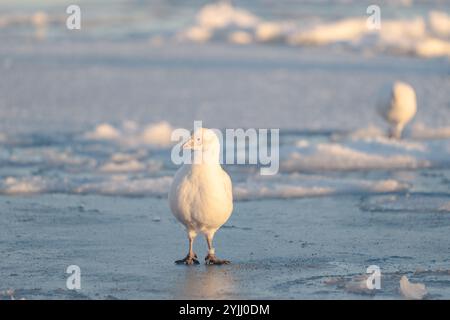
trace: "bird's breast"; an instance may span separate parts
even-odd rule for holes
[[[232,190],[227,190],[227,185],[224,181],[224,172],[210,168],[206,168],[199,170],[190,170],[186,167],[181,167],[175,176],[169,195],[169,200],[172,212],[183,224],[195,226],[196,229],[207,227],[220,227],[229,217],[232,211],[233,205],[230,195]],[[230,189],[232,184],[229,184]],[[219,167],[218,169],[223,170]]]

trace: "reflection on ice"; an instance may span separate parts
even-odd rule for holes
[[[199,267],[182,267],[184,270],[184,280],[176,284],[175,284],[178,288],[174,297],[176,299],[239,299],[239,296],[236,295],[238,291],[236,287],[237,285],[236,280],[233,275],[233,266],[219,267],[201,266]]]

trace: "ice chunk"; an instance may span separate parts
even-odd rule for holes
[[[201,43],[210,40],[213,34],[212,30],[206,27],[200,26],[193,26],[185,30],[181,35],[181,36],[193,42],[197,42]]]
[[[162,147],[166,147],[172,145],[171,136],[173,129],[171,125],[167,121],[164,121],[148,125],[144,130],[140,138],[141,138],[142,143],[155,146]]]
[[[145,170],[146,166],[141,162],[135,159],[130,159],[132,160],[121,162],[110,162],[106,163],[100,167],[100,171],[109,173],[124,172],[132,172],[141,171]]]
[[[94,182],[81,185],[74,190],[74,192],[83,194],[88,193],[93,193],[107,195],[140,196],[167,196],[168,191],[172,180],[172,176],[165,176],[161,177],[133,179],[126,176],[115,176],[110,179],[96,183]]]
[[[236,44],[244,45],[247,44],[251,43],[253,40],[252,36],[250,33],[243,31],[234,31],[236,32],[232,32],[228,37],[229,42]]]
[[[427,58],[446,56],[450,57],[450,42],[435,38],[430,37],[418,42],[415,46],[415,53],[419,56]]]
[[[320,143],[301,152],[297,151],[291,152],[287,158],[281,161],[281,170],[285,172],[304,171],[329,170],[350,170],[373,169],[406,168],[415,168],[424,166],[428,166],[428,162],[419,160],[412,155],[399,153],[397,154],[379,154],[366,151],[335,143]]]
[[[394,192],[404,191],[408,189],[409,185],[392,179],[384,180],[375,180],[343,179],[311,175],[303,175],[295,173],[290,175],[280,174],[273,176],[258,176],[250,177],[244,182],[239,182],[234,184],[233,192],[236,200],[245,200],[275,198],[297,198],[335,194],[368,194]]]
[[[84,136],[89,139],[107,140],[118,139],[121,135],[119,131],[111,125],[107,123],[98,124],[94,131],[90,132],[89,132]]]
[[[350,293],[361,294],[374,294],[376,290],[369,289],[367,285],[367,282],[369,275],[359,275],[354,277],[349,281],[345,284],[345,291],[346,291]]]
[[[263,22],[258,24],[255,31],[256,39],[261,42],[268,42],[272,41],[279,40],[282,38],[284,32],[283,31],[283,27],[280,23],[272,22]]]
[[[400,291],[403,296],[407,299],[412,300],[421,300],[427,295],[427,291],[425,285],[420,283],[411,283],[406,276],[402,276],[401,280],[400,281]]]
[[[443,139],[450,138],[450,126],[444,127],[428,127],[426,126],[422,123],[416,123],[412,128],[411,136],[414,138],[419,139]]]
[[[227,2],[219,2],[210,4],[204,6],[197,15],[197,21],[198,25],[209,28],[213,29],[218,28],[225,28],[231,25],[234,25],[238,27],[245,28],[252,27],[258,22],[259,18],[244,9],[238,8]]]
[[[57,190],[62,191],[66,190],[62,187],[64,186],[59,186],[45,178],[39,176],[23,177],[13,177],[9,176],[4,179],[0,184],[0,193],[7,194],[29,194],[45,192]]]
[[[324,24],[320,24],[304,31],[300,31],[289,37],[289,43],[294,44],[306,44],[323,45],[345,41],[355,41],[360,39],[365,33],[369,32],[368,27],[367,29],[365,19],[357,18],[348,18],[336,22]]]

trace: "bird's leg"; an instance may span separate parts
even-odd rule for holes
[[[187,256],[183,259],[175,261],[176,264],[184,264],[188,265],[199,264],[199,262],[197,259],[197,255],[194,253],[193,248],[193,242],[195,238],[196,235],[190,232],[188,232],[189,246],[189,251]]]
[[[400,139],[404,126],[404,125],[400,123],[392,126],[389,133],[389,138],[394,139]]]
[[[208,254],[205,258],[206,265],[207,264],[212,264],[216,265],[229,264],[230,262],[231,261],[218,259],[215,255],[215,250],[212,245],[214,233],[210,234],[207,234],[206,237],[207,242],[208,246]]]

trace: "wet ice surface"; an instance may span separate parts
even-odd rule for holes
[[[9,298],[4,289],[13,288],[15,298],[108,298],[401,298],[398,291],[400,277],[405,274],[413,282],[425,282],[431,299],[450,298],[450,133],[449,65],[447,60],[377,55],[373,57],[338,49],[331,54],[329,49],[251,45],[245,48],[213,43],[202,46],[173,44],[156,47],[146,42],[44,42],[13,43],[0,47],[1,74],[0,81],[0,275],[0,298]],[[260,127],[281,129],[281,172],[275,177],[260,177],[257,168],[249,166],[225,166],[233,179],[236,202],[233,217],[216,235],[217,254],[234,262],[231,266],[215,267],[198,266],[190,268],[174,265],[173,261],[185,256],[187,244],[184,232],[171,215],[165,197],[176,167],[171,162],[167,132],[176,127],[191,128],[195,119],[203,119],[206,126],[223,128]],[[398,79],[408,81],[416,88],[419,101],[418,115],[405,132],[406,139],[399,143],[382,136],[386,127],[376,114],[373,98],[381,84]],[[379,265],[383,275],[382,290],[368,293],[360,288],[361,277],[371,264]],[[82,290],[76,294],[65,289],[65,268],[72,264],[80,265],[82,272]],[[200,258],[207,254],[204,240],[199,238],[195,248]]]
[[[276,200],[237,202],[232,218],[216,235],[217,254],[233,261],[230,266],[179,266],[172,262],[185,255],[187,244],[184,232],[169,212],[165,200],[115,198],[99,196],[43,195],[30,197],[1,197],[1,224],[4,230],[0,235],[2,289],[15,288],[15,297],[28,299],[49,298],[111,299],[118,298],[257,298],[312,298],[399,299],[399,279],[406,274],[411,281],[425,283],[431,299],[449,298],[450,293],[449,242],[450,223],[448,213],[374,211],[366,211],[359,208],[361,202],[368,200],[357,196],[311,198],[288,201]],[[382,269],[382,290],[371,292],[355,289],[356,285],[368,266],[376,264]],[[80,266],[82,274],[82,290],[76,293],[67,290],[65,269],[72,264]],[[198,237],[194,248],[201,259],[206,253],[205,240]]]

